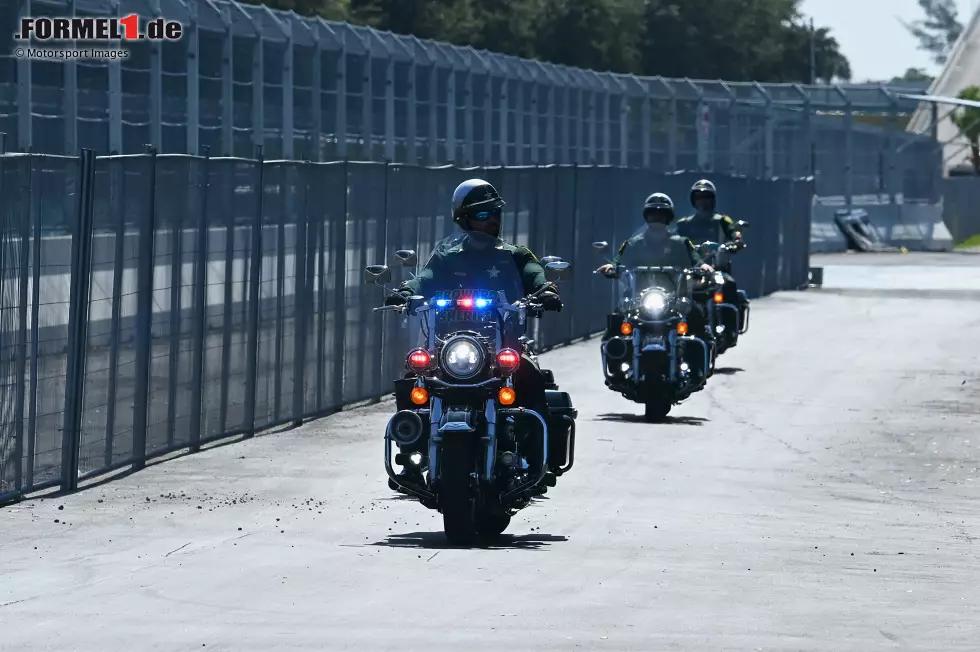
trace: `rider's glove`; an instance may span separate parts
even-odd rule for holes
[[[407,303],[410,296],[412,296],[410,291],[401,290],[388,296],[384,301],[384,305],[389,306],[395,305],[393,306],[403,305]]]
[[[544,310],[549,311],[561,312],[563,305],[560,297],[555,292],[546,291],[539,296],[539,300]]]

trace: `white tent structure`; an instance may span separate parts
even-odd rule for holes
[[[944,68],[929,87],[926,95],[955,98],[958,93],[970,85],[980,85],[980,9],[976,9],[954,46]],[[937,132],[939,142],[943,143],[944,174],[952,167],[969,163],[970,148],[967,140],[963,138],[949,116],[958,108],[952,105],[939,105]],[[908,124],[907,131],[918,133],[929,133],[932,128],[933,112],[932,105],[922,102]]]

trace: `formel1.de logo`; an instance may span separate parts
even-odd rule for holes
[[[182,23],[158,17],[144,21],[141,30],[140,19],[136,13],[123,17],[21,17],[19,31],[13,35],[15,39],[21,41],[51,42],[92,41],[133,41],[137,40],[176,41],[182,37]]]

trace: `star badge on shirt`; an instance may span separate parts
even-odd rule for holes
[[[499,275],[500,271],[495,268],[497,267],[494,266],[488,270],[487,271],[489,275],[491,278],[495,278]]]

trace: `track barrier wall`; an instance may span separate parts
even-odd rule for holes
[[[351,403],[384,397],[402,368],[413,331],[396,317],[371,311],[383,302],[383,290],[363,281],[363,267],[377,263],[393,264],[396,281],[408,273],[394,265],[393,251],[413,247],[425,261],[435,242],[455,230],[448,213],[451,191],[464,179],[480,175],[495,184],[506,199],[503,238],[529,246],[538,256],[559,255],[573,264],[573,273],[560,285],[566,308],[535,321],[536,348],[546,350],[601,331],[605,316],[596,306],[613,305],[615,284],[590,272],[605,261],[590,245],[598,239],[617,245],[637,228],[643,198],[654,190],[666,191],[684,208],[689,188],[701,173],[656,174],[642,169],[570,166],[463,168],[351,162],[319,163],[147,154],[99,157],[86,150],[80,157],[33,154],[0,155],[0,271],[0,363],[5,381],[0,410],[0,500],[48,488],[75,489],[81,481],[184,449],[196,451],[206,443],[325,415]],[[735,258],[735,275],[751,297],[806,285],[813,179],[758,179],[712,176],[719,189],[722,211],[749,222],[748,248]]]
[[[980,235],[980,179],[973,177],[957,177],[943,179],[944,203],[943,219],[951,234],[956,245],[965,241],[973,236]]]

